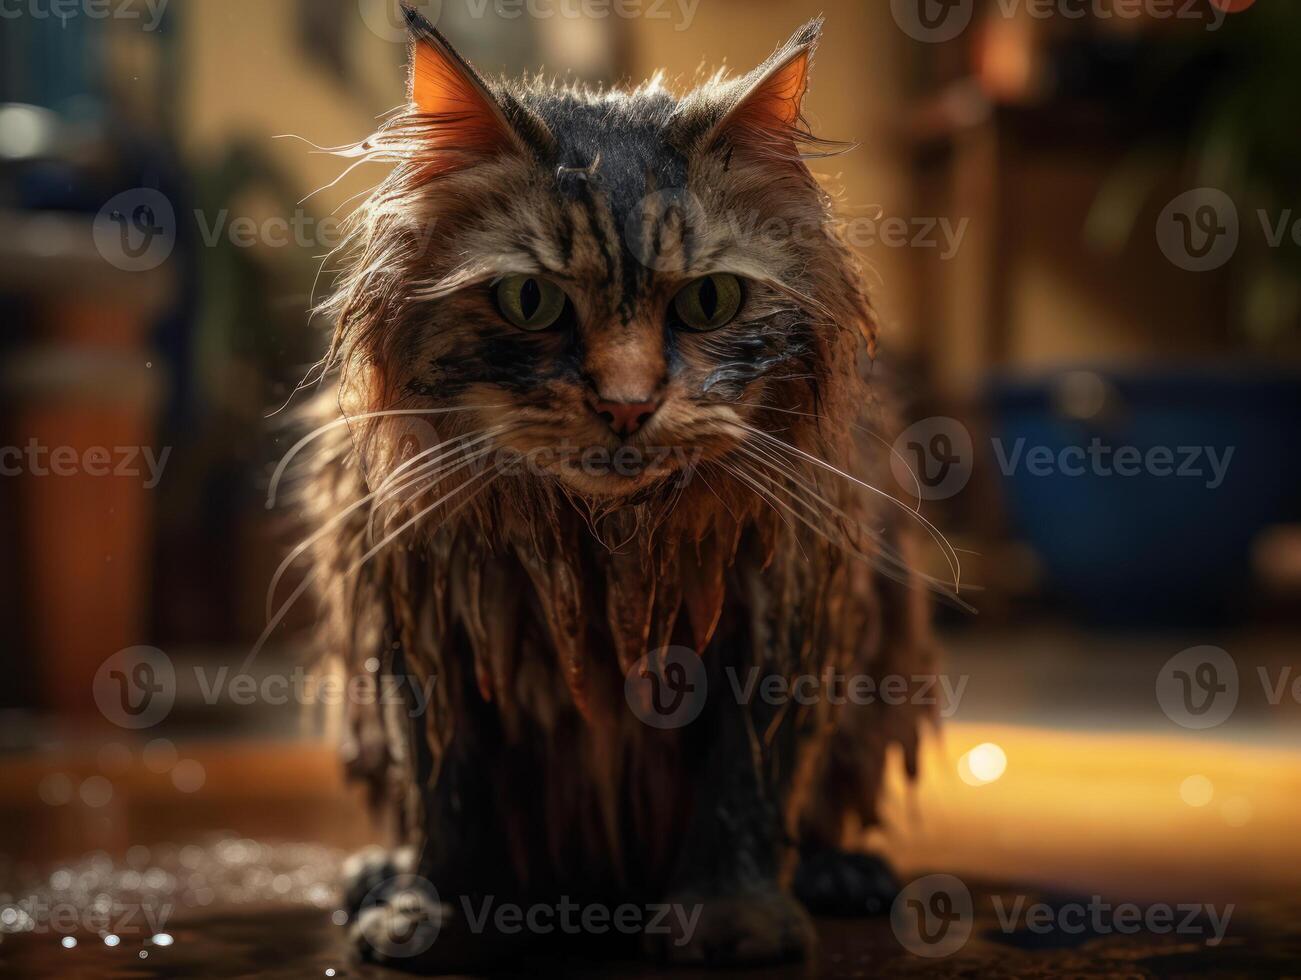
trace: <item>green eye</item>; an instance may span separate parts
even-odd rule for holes
[[[740,281],[736,276],[724,273],[717,273],[697,279],[678,293],[673,304],[677,315],[683,325],[690,330],[703,332],[718,329],[732,320],[738,312],[742,302],[742,289]]]
[[[557,286],[548,280],[528,275],[512,275],[504,278],[495,286],[494,294],[498,308],[503,317],[520,329],[531,331],[541,331],[553,326],[560,318],[566,306],[566,294]]]

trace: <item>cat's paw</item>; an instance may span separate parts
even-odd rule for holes
[[[899,891],[899,884],[887,862],[872,854],[827,849],[806,856],[801,860],[792,883],[792,892],[812,914],[820,916],[855,917],[887,913]]]
[[[430,972],[428,961],[440,938],[444,938],[444,927],[452,915],[451,909],[440,902],[434,889],[423,879],[409,875],[398,875],[378,882],[363,898],[354,913],[349,930],[349,940],[360,960],[412,972]]]
[[[349,939],[357,959],[392,969],[428,975],[478,973],[499,965],[515,951],[516,937],[474,927],[452,904],[442,901],[431,883],[418,875],[400,873],[395,877],[385,880],[362,901],[349,930]]]
[[[366,900],[382,897],[385,884],[395,881],[399,875],[409,874],[414,871],[415,859],[415,848],[407,847],[388,849],[372,845],[350,856],[343,862],[341,886],[342,907],[352,922]]]
[[[754,966],[801,960],[808,957],[816,941],[811,921],[803,908],[774,885],[771,889],[735,895],[704,898],[683,895],[674,900],[675,914],[668,917],[667,932],[645,936],[645,952],[656,961],[675,965]]]

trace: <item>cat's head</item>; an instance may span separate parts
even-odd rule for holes
[[[790,431],[837,410],[872,322],[853,261],[832,230],[828,200],[803,162],[828,146],[809,134],[801,110],[821,22],[808,23],[753,72],[729,80],[720,75],[680,98],[653,81],[634,90],[594,91],[539,81],[485,81],[421,16],[408,11],[412,37],[409,104],[353,153],[397,165],[358,213],[347,270],[333,303],[339,324],[334,351],[363,397],[348,410],[436,410],[436,429],[521,453],[534,477],[561,482],[570,493],[607,500],[665,485],[685,466],[722,457],[748,441],[747,428]]]

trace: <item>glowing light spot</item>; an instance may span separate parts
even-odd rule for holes
[[[92,808],[99,808],[107,805],[113,799],[113,786],[104,776],[94,775],[84,780],[80,785],[79,794],[84,804]]]
[[[178,757],[176,746],[168,739],[159,738],[150,741],[143,749],[142,758],[146,768],[155,773],[162,774],[166,773],[176,764]]]
[[[74,949],[77,945],[77,938],[70,936],[66,936],[61,939],[61,945],[66,949]]]
[[[191,793],[199,791],[203,786],[206,780],[206,771],[201,763],[192,759],[178,761],[171,773],[171,779],[175,787],[182,792]]]
[[[1007,755],[1000,746],[990,741],[976,746],[963,755],[958,762],[958,771],[960,778],[969,785],[976,786],[987,784],[1001,778],[1007,768]]]
[[[173,937],[169,934],[165,933],[154,934],[151,940],[153,944],[162,947],[167,947],[172,945],[174,941]]]
[[[117,947],[120,943],[120,937],[114,934],[109,934],[104,937],[104,945],[111,947]]]
[[[380,665],[378,659],[374,657],[370,657],[365,662],[365,669],[369,672],[373,673],[378,671]]]
[[[328,977],[334,977],[336,972],[333,968],[327,968],[325,971],[325,975]]]
[[[338,926],[346,925],[348,920],[348,915],[346,911],[342,910],[337,910],[333,912],[331,917],[334,924]]]
[[[148,951],[141,949],[138,954],[140,959],[146,959],[148,956]]]
[[[1214,788],[1210,779],[1199,773],[1186,778],[1180,785],[1180,797],[1187,805],[1195,807],[1203,807],[1210,803],[1214,794]]]
[[[39,784],[38,791],[42,801],[51,806],[61,806],[70,802],[74,793],[74,786],[72,780],[67,774],[60,772],[48,774]]]
[[[1254,808],[1250,800],[1242,796],[1232,796],[1225,799],[1221,807],[1221,814],[1226,823],[1232,827],[1242,827],[1250,822],[1254,814]]]

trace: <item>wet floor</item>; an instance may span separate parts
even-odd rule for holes
[[[887,918],[819,921],[820,949],[815,963],[774,970],[727,972],[730,977],[1050,977],[1073,976],[1217,978],[1290,975],[1301,969],[1301,902],[1259,903],[1232,909],[1232,926],[1217,940],[1203,915],[1182,931],[1174,927],[1186,913],[1179,909],[1155,931],[1118,925],[1118,919],[1091,916],[1086,896],[1047,896],[1022,888],[982,886],[973,889],[970,918],[948,944],[922,948]],[[289,980],[316,977],[397,977],[402,975],[352,961],[333,908],[305,907],[283,902],[222,909],[218,904],[181,910],[155,934],[150,927],[100,935],[86,930],[56,931],[48,921],[26,931],[6,933],[0,943],[0,976],[32,978],[85,978],[260,977]],[[599,961],[581,942],[561,953],[534,954],[498,976],[552,975],[690,978],[707,974],[689,970],[658,971],[616,952]],[[1056,923],[1076,923],[1064,910],[1077,910],[1081,928],[1037,928],[1031,924],[1036,914]]]

